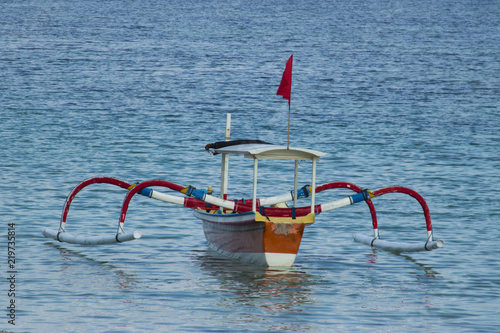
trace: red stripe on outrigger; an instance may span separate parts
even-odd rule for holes
[[[316,188],[316,193],[318,193],[329,189],[342,188],[350,189],[357,193],[363,191],[360,187],[354,184],[345,182],[333,182],[331,183],[324,184]],[[263,214],[278,217],[293,217],[293,208],[276,208],[266,207]],[[198,208],[203,209],[218,209],[218,206],[208,205],[204,201],[193,198],[185,198],[184,205],[185,207],[194,209]],[[235,212],[240,213],[252,211],[252,199],[239,200],[235,200]],[[371,200],[366,200],[369,207],[372,218],[373,227],[377,229],[377,218],[375,208]],[[305,216],[311,212],[310,206],[301,207],[295,209],[295,216]],[[321,204],[315,206],[314,212],[319,215],[322,211]],[[260,211],[260,199],[257,199],[257,207]]]
[[[341,188],[345,188],[350,189],[357,193],[361,192],[362,188],[354,184],[346,182],[332,182],[316,187],[316,193],[318,193],[330,189]],[[291,208],[270,208],[266,207],[264,210],[265,215],[280,217],[292,217],[293,213]],[[251,202],[253,200],[245,200],[245,204],[243,204],[243,200],[238,200],[235,205],[235,211],[239,213],[253,210],[252,209]],[[366,201],[369,207],[372,218],[373,228],[377,228],[377,220],[376,211],[371,199],[367,199]],[[295,209],[295,216],[305,216],[311,212],[310,205],[305,207],[300,207]],[[319,215],[322,211],[321,204],[319,204],[314,207],[314,212]],[[260,203],[261,202],[257,201],[257,208],[260,208]]]
[[[71,191],[66,200],[63,210],[61,218],[61,222],[66,222],[67,217],[69,210],[70,205],[75,196],[79,192],[84,188],[92,184],[100,183],[104,183],[118,186],[126,189],[130,187],[131,185],[123,181],[114,178],[108,177],[94,177],[96,178],[91,178],[84,181],[78,185]]]
[[[332,182],[316,187],[316,194],[325,190],[339,188],[345,188],[350,189],[358,193],[362,191],[362,188],[354,184],[346,182]],[[369,207],[372,219],[372,224],[374,229],[378,229],[378,224],[377,219],[376,212],[375,208],[371,199],[367,199],[366,202]]]
[[[432,231],[432,228],[429,208],[428,207],[423,197],[415,191],[411,189],[403,187],[397,186],[392,186],[394,187],[389,187],[373,191],[374,196],[380,196],[389,193],[401,193],[410,195],[418,201],[423,209],[426,222],[427,231]]]
[[[126,215],[130,201],[134,195],[147,187],[153,186],[166,187],[179,192],[185,187],[177,184],[162,180],[148,180],[150,181],[145,181],[137,185],[132,189],[127,194],[122,205],[122,208],[120,216],[120,223],[124,223]],[[186,197],[184,201],[184,206],[186,206]],[[205,203],[202,200],[201,202]]]

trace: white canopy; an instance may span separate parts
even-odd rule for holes
[[[269,159],[277,159],[300,160],[319,160],[320,157],[326,155],[326,153],[321,152],[308,149],[298,148],[288,148],[284,146],[280,146],[269,144],[240,144],[217,149],[215,149],[215,153],[238,154],[243,154],[246,158]]]
[[[297,194],[298,180],[298,168],[299,160],[308,160],[312,161],[311,201],[311,213],[314,213],[316,172],[316,163],[321,157],[326,155],[326,153],[307,149],[297,148],[292,148],[263,143],[245,143],[243,144],[229,145],[222,148],[215,148],[215,153],[222,154],[221,177],[221,198],[224,199],[227,197],[228,171],[228,158],[229,154],[239,154],[254,160],[253,181],[253,193],[252,210],[256,212],[257,192],[257,187],[258,159],[283,159],[295,161],[294,184],[294,193]],[[228,113],[226,125],[226,141],[230,141],[230,125],[231,115]],[[294,207],[297,207],[297,197],[295,194],[294,199]],[[213,145],[206,145],[208,147]]]

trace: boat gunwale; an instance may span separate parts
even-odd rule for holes
[[[236,224],[240,225],[254,223],[263,223],[255,220],[256,212],[250,211],[240,213],[220,214],[216,213],[212,213],[195,209],[193,213],[195,217],[205,222],[219,224],[227,224],[236,225]],[[232,217],[233,221],[216,221],[215,218],[225,219],[230,220]],[[248,215],[248,219],[245,219],[246,215]],[[214,219],[208,219],[209,216]],[[207,218],[203,218],[203,216],[207,217]]]

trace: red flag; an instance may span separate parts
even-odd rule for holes
[[[292,74],[292,70],[293,54],[292,54],[286,63],[286,65],[285,69],[283,73],[281,82],[277,92],[277,95],[279,95],[283,96],[283,99],[287,99],[290,106],[291,92]]]

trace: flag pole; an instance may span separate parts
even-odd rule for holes
[[[288,100],[289,108],[288,121],[287,144],[287,149],[289,149],[290,126],[291,110],[291,91],[292,75],[293,53],[286,63],[285,69],[283,73],[281,82],[276,95],[281,95],[283,98]]]
[[[290,129],[290,118],[291,113],[290,100],[289,101],[289,106],[288,123],[288,127],[287,144],[287,150],[289,149],[289,145]]]

